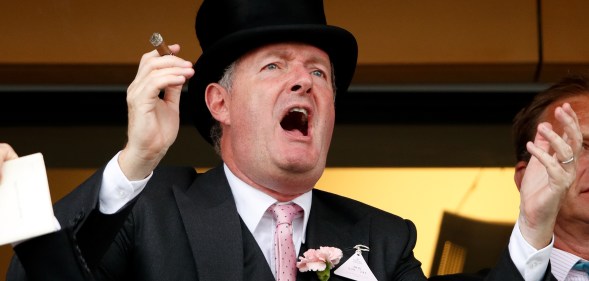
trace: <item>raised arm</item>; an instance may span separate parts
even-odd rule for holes
[[[179,126],[179,107],[181,90],[183,85],[194,73],[192,63],[177,56],[168,55],[161,56],[154,50],[143,55],[135,78],[127,90],[128,118],[128,142],[118,158],[118,162],[125,176],[130,180],[141,180],[148,176],[164,156],[177,137]],[[175,55],[180,51],[180,45],[171,45],[170,48]],[[163,90],[163,98],[159,96]]]
[[[549,244],[552,238],[556,218],[565,197],[566,192],[575,180],[577,160],[582,148],[582,135],[577,117],[570,104],[566,103],[554,110],[555,118],[563,129],[560,135],[555,132],[552,125],[545,122],[539,124],[535,140],[527,144],[527,149],[532,155],[521,184],[520,193],[520,214],[518,220],[521,233],[528,243],[537,249],[541,249]]]

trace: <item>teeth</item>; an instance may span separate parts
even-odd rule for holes
[[[304,114],[306,116],[308,115],[307,110],[303,108],[294,108],[289,111],[291,112],[298,112]]]
[[[300,131],[306,137],[308,133],[308,113],[306,109],[297,107],[289,110],[289,113],[284,116],[280,123],[280,125],[284,130],[289,131]]]

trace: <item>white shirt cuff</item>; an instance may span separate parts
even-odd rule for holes
[[[140,194],[152,176],[153,172],[144,179],[137,181],[129,181],[122,171],[118,163],[118,157],[121,152],[119,151],[107,164],[104,170],[99,195],[99,209],[102,214],[113,214],[120,210],[124,206],[138,195]]]
[[[520,273],[526,281],[534,281],[541,280],[545,273],[548,265],[554,241],[554,236],[552,239],[551,243],[543,249],[537,250],[527,242],[521,233],[517,220],[512,232],[508,246],[511,258]]]

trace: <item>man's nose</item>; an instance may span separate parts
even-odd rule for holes
[[[304,93],[310,93],[311,90],[313,85],[313,81],[310,73],[308,73],[306,69],[302,70],[298,69],[294,71],[293,76],[293,80],[291,88],[290,87],[291,92],[303,94]]]

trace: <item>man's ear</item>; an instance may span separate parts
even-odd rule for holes
[[[217,83],[210,83],[207,87],[205,91],[205,100],[208,108],[213,118],[223,124],[230,125],[230,120],[229,108],[230,103],[229,94],[224,87]]]
[[[526,161],[518,161],[515,167],[514,180],[518,190],[520,190],[522,181],[528,164]]]

